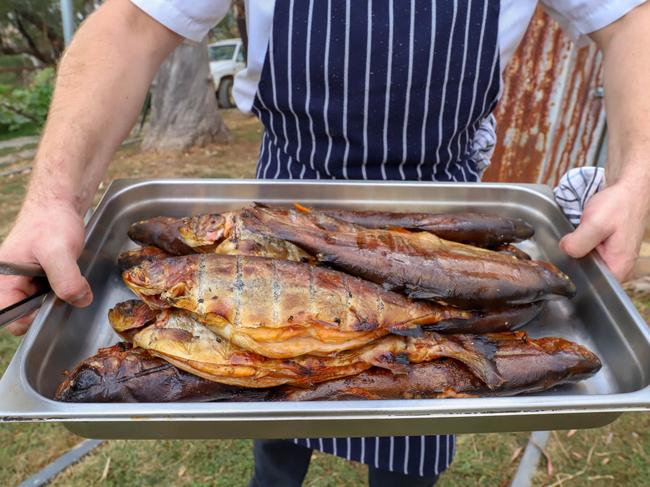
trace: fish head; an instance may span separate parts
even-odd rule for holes
[[[114,307],[110,309],[108,314],[109,322],[114,330],[123,337],[130,340],[135,331],[154,322],[158,315],[158,311],[150,308],[147,304],[139,300],[130,300],[119,303]]]
[[[192,291],[198,284],[199,254],[175,257],[142,263],[123,272],[122,277],[126,285],[137,295],[151,307],[158,309],[172,307],[186,308],[192,310],[195,303],[191,300]]]
[[[546,337],[538,340],[538,345],[548,353],[553,355],[556,359],[555,363],[558,365],[559,370],[563,370],[574,380],[581,380],[589,378],[599,371],[602,366],[602,364],[598,356],[585,347],[577,343],[558,337]]]
[[[213,251],[216,245],[222,242],[229,233],[235,218],[234,214],[230,213],[226,214],[203,214],[181,219],[178,229],[181,240],[190,247],[199,252],[205,253]]]
[[[183,220],[171,217],[161,216],[133,223],[129,228],[127,233],[130,239],[145,246],[151,245],[159,248],[173,255],[186,255],[193,252],[191,247],[180,241],[179,226]]]

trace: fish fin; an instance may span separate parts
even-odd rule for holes
[[[371,360],[372,365],[381,368],[389,370],[395,374],[407,374],[409,370],[410,362],[408,354],[402,353],[382,353]]]
[[[451,358],[457,359],[467,366],[480,380],[484,382],[489,389],[493,390],[503,385],[504,381],[497,368],[494,359],[497,349],[496,343],[489,338],[478,335],[457,335],[456,338],[460,340],[460,344],[464,350],[458,354],[452,354]]]

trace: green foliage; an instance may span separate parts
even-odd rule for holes
[[[51,99],[53,90],[55,73],[53,68],[45,68],[35,72],[28,86],[12,89],[5,85],[0,85],[0,132],[11,132],[18,131],[30,125],[42,126],[44,124]]]

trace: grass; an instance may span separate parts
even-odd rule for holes
[[[175,441],[113,441],[107,442],[56,478],[53,486],[83,486],[99,484],[109,486],[142,486],[167,485],[190,486],[245,486],[252,472],[251,442],[247,440]],[[572,432],[554,432],[546,449],[551,467],[542,464],[535,478],[535,486],[547,486],[574,475],[562,485],[572,486],[647,485],[650,477],[650,415],[629,414],[605,428]],[[253,177],[261,130],[256,120],[228,110],[224,116],[233,136],[232,144],[197,149],[184,153],[140,154],[134,145],[122,150],[116,157],[103,184],[117,177]],[[509,484],[528,439],[528,433],[464,435],[458,438],[457,456],[451,468],[440,480],[440,487],[505,486]],[[40,469],[81,440],[58,424],[6,424],[0,427],[0,485],[15,485]],[[324,454],[315,453],[305,483],[309,487],[332,487],[364,485],[367,471],[364,466]],[[4,238],[20,206],[28,176],[18,175],[0,179],[0,239]],[[20,341],[0,331],[0,371],[4,370]],[[636,303],[646,318],[650,317],[650,300]]]

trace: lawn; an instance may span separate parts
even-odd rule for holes
[[[213,440],[209,441],[108,441],[55,479],[54,486],[84,486],[98,484],[114,486],[192,485],[245,486],[252,470],[251,442],[247,440]],[[627,415],[608,427],[595,430],[554,432],[545,451],[547,460],[541,465],[534,485],[608,486],[613,485],[645,486],[650,480],[650,415]],[[224,116],[233,136],[233,143],[193,150],[183,154],[140,154],[134,145],[120,151],[110,169],[101,189],[114,177],[253,177],[261,130],[256,120],[229,110]],[[459,438],[456,459],[451,469],[441,480],[439,486],[508,486],[529,436],[525,433],[506,434],[465,435]],[[40,469],[81,440],[59,425],[23,424],[0,425],[0,485],[15,485]],[[362,486],[366,475],[365,467],[322,454],[315,454],[306,481],[307,486]],[[8,232],[24,194],[28,175],[17,175],[0,179],[0,240]],[[0,331],[0,370],[4,370],[20,340]],[[650,316],[650,302],[638,303],[646,317]],[[15,163],[21,167],[29,162]]]

